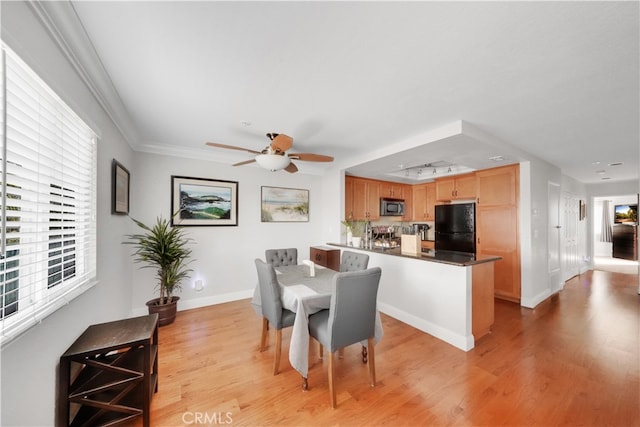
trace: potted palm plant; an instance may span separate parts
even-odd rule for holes
[[[183,229],[171,226],[168,220],[158,217],[153,227],[148,226],[140,221],[132,219],[143,231],[142,233],[127,235],[128,240],[124,243],[133,245],[135,249],[133,261],[146,264],[142,267],[155,268],[157,274],[159,293],[159,297],[151,300],[146,303],[149,309],[149,313],[159,313],[159,326],[171,324],[176,318],[178,296],[172,295],[181,288],[181,281],[189,277],[192,270],[187,267],[190,262],[191,249],[186,246],[192,240],[184,236]]]

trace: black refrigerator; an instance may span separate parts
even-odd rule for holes
[[[463,204],[435,205],[435,249],[471,253],[475,254],[476,248],[475,223],[475,203],[461,203]]]

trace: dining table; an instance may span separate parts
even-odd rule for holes
[[[339,272],[317,265],[311,266],[303,264],[274,267],[280,288],[280,293],[283,307],[296,313],[291,335],[289,350],[289,359],[292,366],[306,379],[308,372],[310,334],[308,328],[308,320],[309,316],[324,309],[329,309],[331,303],[333,278]],[[382,325],[379,313],[376,310],[375,331],[374,343],[379,342],[383,335]],[[260,289],[257,285],[251,302],[258,314],[262,315],[261,308]],[[362,345],[366,346],[366,341],[362,341]]]

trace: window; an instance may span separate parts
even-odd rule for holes
[[[93,285],[96,279],[96,173],[97,139],[95,134],[56,94],[7,47],[2,46],[2,69],[0,145],[0,323],[0,343],[5,344]]]

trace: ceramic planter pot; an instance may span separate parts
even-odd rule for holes
[[[180,297],[173,296],[171,302],[167,304],[159,305],[158,303],[160,299],[158,298],[153,299],[146,302],[149,312],[149,314],[158,313],[159,319],[159,326],[164,326],[172,323],[175,319],[177,312],[177,303]]]

